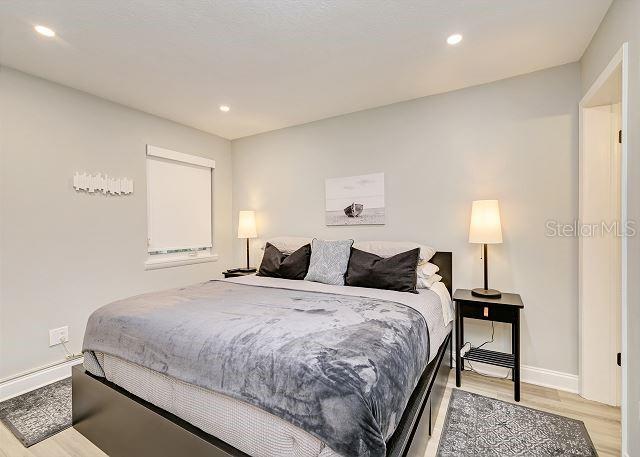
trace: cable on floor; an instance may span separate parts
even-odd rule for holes
[[[78,358],[82,356],[82,354],[75,354],[70,351],[64,341],[61,341],[61,343],[66,353],[66,359],[68,360]]]
[[[469,370],[481,376],[489,378],[498,379],[508,379],[512,373],[512,369],[508,369],[507,375],[503,377],[486,374],[478,372],[473,366],[470,361],[463,359],[463,367],[467,370],[465,363],[469,365]],[[485,341],[481,344],[475,349],[480,349],[486,345],[495,342],[495,326],[493,321],[491,321],[492,331],[490,340]],[[470,341],[468,341],[463,344],[463,348],[468,344],[470,349],[473,347]]]

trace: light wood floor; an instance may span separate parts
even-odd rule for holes
[[[577,395],[523,383],[521,405],[570,417],[584,421],[600,457],[617,457],[621,456],[620,445],[620,413],[619,409],[582,399]],[[66,430],[27,449],[0,423],[0,457],[93,457],[106,455],[72,428]],[[513,402],[512,382],[505,380],[496,380],[483,377],[466,371],[463,375],[462,389],[490,397]],[[435,424],[434,435],[427,445],[423,457],[431,457],[435,456],[451,391],[455,384],[455,373],[452,371],[441,409]]]

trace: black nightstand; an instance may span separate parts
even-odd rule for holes
[[[453,296],[456,306],[456,386],[461,387],[461,373],[464,369],[463,360],[485,363],[512,369],[512,379],[514,383],[514,400],[520,402],[520,310],[524,308],[520,295],[503,292],[501,298],[485,298],[472,295],[471,290],[463,289],[457,289]],[[505,353],[483,349],[472,348],[461,358],[461,350],[464,343],[464,318],[470,318],[512,324],[512,353]]]
[[[257,270],[255,268],[249,269],[244,268],[240,269],[231,269],[223,272],[224,277],[227,278],[238,277],[255,274]]]

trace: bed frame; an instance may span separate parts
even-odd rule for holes
[[[245,453],[237,449],[168,412],[133,395],[116,385],[102,378],[96,377],[85,371],[79,364],[72,369],[72,417],[73,427],[111,457],[172,457],[181,455],[193,457],[249,457]],[[433,423],[437,416],[452,365],[451,332],[438,350],[436,356],[426,368],[411,396],[398,427],[387,443],[387,457],[407,456],[412,444],[425,443],[432,432]],[[452,292],[452,253],[438,251],[431,261],[440,267],[439,273],[448,289]],[[427,433],[413,442],[418,429]]]

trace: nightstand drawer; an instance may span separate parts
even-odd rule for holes
[[[518,310],[517,308],[500,306],[500,305],[474,303],[458,302],[458,306],[461,306],[462,317],[476,319],[510,323],[513,321]]]

